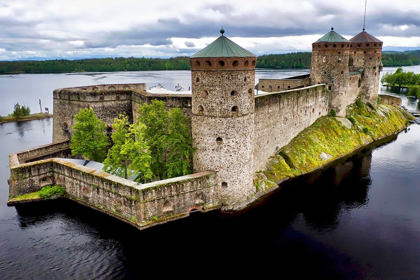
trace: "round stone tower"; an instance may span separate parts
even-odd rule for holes
[[[217,171],[217,181],[220,187],[220,191],[225,210],[240,208],[246,201],[248,196],[256,192],[253,183],[253,145],[254,123],[254,95],[256,56],[225,37],[223,28],[222,35],[212,43],[191,57],[192,107],[192,126],[193,146],[197,149],[193,157],[194,172],[207,171]]]
[[[324,83],[332,93],[331,107],[336,110],[337,114],[343,116],[346,109],[341,99],[346,98],[346,93],[349,75],[349,70],[348,66],[349,62],[350,42],[346,39],[337,33],[331,27],[331,31],[326,34],[321,38],[312,44],[311,70],[310,74],[311,84],[314,85]]]
[[[383,42],[368,33],[364,30],[349,40],[351,41],[350,46],[351,50],[350,57],[350,71],[359,71],[362,73],[361,78],[360,90],[363,102],[376,102],[378,95],[379,80],[381,68],[381,64],[382,48]]]

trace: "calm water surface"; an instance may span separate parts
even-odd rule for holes
[[[232,276],[249,276],[254,273],[272,278],[299,279],[420,279],[420,125],[412,125],[410,129],[378,147],[365,150],[321,172],[291,181],[257,207],[236,217],[221,215],[217,212],[204,214],[194,213],[188,218],[146,230],[140,231],[113,219],[69,201],[35,204],[19,210],[6,206],[9,174],[8,154],[52,142],[52,120],[0,124],[0,279],[128,279],[173,277],[194,278],[200,277],[225,278]],[[16,101],[30,106],[34,112],[39,106],[37,101],[41,97],[44,106],[52,108],[52,89],[60,87],[107,83],[146,82],[148,87],[159,83],[169,88],[179,83],[187,88],[190,80],[188,71],[118,73],[0,76],[0,115],[8,114]],[[286,71],[258,70],[256,78],[283,77],[306,73],[304,71]],[[404,98],[403,105],[411,109],[419,105],[415,100]]]

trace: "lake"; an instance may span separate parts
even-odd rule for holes
[[[405,132],[375,147],[368,148],[322,171],[290,181],[259,205],[237,216],[227,216],[216,212],[194,213],[188,218],[141,231],[107,216],[66,200],[30,205],[18,211],[13,207],[7,207],[9,170],[8,154],[50,143],[52,138],[52,119],[17,123],[7,123],[0,126],[0,279],[138,279],[142,277],[155,277],[188,278],[207,277],[220,278],[250,276],[256,274],[261,278],[314,279],[420,279],[420,125],[413,125]],[[145,82],[148,87],[160,84],[169,89],[179,83],[186,89],[190,84],[190,71],[151,71],[141,72],[17,75],[0,76],[0,116],[11,112],[16,102],[30,106],[32,112],[39,112],[38,100],[52,111],[52,92],[55,88],[108,83],[130,83]],[[296,71],[258,70],[255,78],[278,78],[304,74],[309,70]],[[403,105],[410,109],[418,108],[418,101],[403,96]],[[404,68],[420,74],[420,66]],[[384,72],[397,69],[385,68]],[[388,92],[393,95],[402,96],[396,93]]]

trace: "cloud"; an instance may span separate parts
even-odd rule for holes
[[[189,41],[185,41],[184,43],[186,47],[195,47],[196,46],[194,42]]]
[[[92,0],[88,1],[76,0],[70,2],[62,0],[15,0],[2,5],[0,12],[0,49],[6,50],[1,53],[0,59],[23,59],[27,57],[37,57],[41,58],[56,57],[123,56],[152,56],[169,57],[194,53],[208,44],[217,37],[222,26],[226,31],[225,35],[235,40],[256,54],[262,54],[304,50],[310,51],[312,42],[327,33],[333,26],[338,33],[349,38],[361,32],[363,25],[364,1],[324,0],[271,1],[267,0],[252,1],[232,0],[224,3],[218,0],[189,1],[177,2],[166,0],[158,0],[145,3],[127,0],[109,1]],[[394,0],[369,0],[366,27],[368,32],[378,38],[385,38],[384,44],[388,47],[420,47],[417,39],[420,32],[420,1],[412,2],[408,5],[395,5]]]

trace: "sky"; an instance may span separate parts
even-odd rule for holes
[[[0,60],[53,59],[63,58],[70,59],[105,57],[159,57],[163,58],[192,55],[216,39],[222,26],[225,31],[224,35],[256,55],[311,51],[311,44],[328,32],[333,26],[335,31],[348,39],[362,31],[364,19],[365,0],[257,0],[112,0],[0,0]],[[367,0],[366,31],[384,42],[384,50],[405,50],[420,49],[420,0]]]

